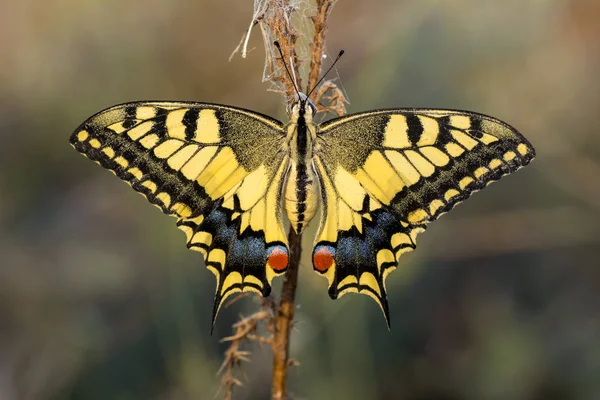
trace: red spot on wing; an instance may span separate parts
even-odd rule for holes
[[[267,262],[270,267],[276,271],[280,271],[286,269],[288,265],[288,256],[287,252],[282,249],[275,247],[270,253],[268,257]]]
[[[334,262],[334,258],[332,252],[328,247],[323,246],[318,248],[315,252],[313,256],[313,264],[315,269],[321,272],[325,272],[332,266]]]

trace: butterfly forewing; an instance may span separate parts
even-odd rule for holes
[[[529,163],[535,154],[533,147],[518,131],[497,119],[479,114],[461,111],[422,109],[401,109],[366,112],[335,119],[319,126],[314,164],[320,175],[323,204],[321,223],[313,253],[313,268],[328,278],[330,297],[335,298],[349,292],[359,292],[375,298],[389,319],[385,289],[385,280],[388,274],[396,268],[400,255],[416,247],[415,236],[424,230],[426,225],[468,197],[475,191]]]
[[[203,253],[208,268],[217,276],[217,287],[213,320],[223,300],[232,293],[247,290],[256,291],[265,296],[269,294],[272,276],[285,272],[288,258],[287,240],[283,231],[280,204],[281,187],[286,170],[287,155],[282,146],[285,138],[282,124],[274,119],[242,109],[210,104],[186,102],[140,102],[115,106],[96,114],[81,125],[71,136],[71,144],[80,152],[113,172],[165,212],[178,218],[177,226],[186,233],[188,247]]]

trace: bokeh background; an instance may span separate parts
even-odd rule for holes
[[[600,71],[600,2],[593,0],[532,0],[376,1],[345,0],[337,3],[330,18],[328,44],[330,54],[347,50],[333,74],[349,96],[349,112],[385,107],[415,106],[468,109],[496,116],[519,128],[535,146],[539,157],[530,166],[477,194],[421,234],[418,250],[403,257],[403,265],[388,280],[393,329],[390,333],[376,304],[366,297],[350,295],[332,302],[326,293],[326,281],[312,272],[309,255],[313,229],[306,234],[292,355],[301,364],[290,372],[290,388],[296,399],[394,399],[427,400],[516,399],[600,399]],[[221,311],[212,337],[209,326],[215,282],[198,254],[186,250],[183,233],[166,217],[112,175],[73,151],[67,137],[86,117],[112,104],[141,99],[187,99],[232,104],[286,119],[282,97],[261,81],[265,54],[258,29],[252,34],[249,57],[228,59],[253,16],[252,0],[190,1],[145,1],[9,0],[1,3],[0,27],[0,399],[169,399],[212,399],[218,387],[217,371],[227,346],[218,340],[230,334],[239,314],[250,315],[259,304],[251,296]],[[269,349],[250,345],[252,360],[235,399],[267,399],[270,388],[271,353]]]

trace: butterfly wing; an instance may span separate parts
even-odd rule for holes
[[[446,212],[478,190],[529,163],[535,154],[533,147],[517,130],[494,118],[472,112],[425,109],[399,109],[374,111],[347,116],[324,123],[319,127],[314,163],[319,175],[323,204],[320,226],[313,252],[314,269],[328,278],[330,297],[336,298],[348,292],[356,292],[366,294],[375,299],[382,309],[389,324],[389,314],[385,289],[385,281],[388,274],[396,268],[400,255],[416,247],[416,235],[424,230],[427,224]]]
[[[287,169],[287,156],[282,147],[285,137],[280,122],[263,115],[232,107],[190,102],[139,102],[115,106],[100,112],[83,123],[71,136],[70,142],[80,152],[116,174],[164,212],[177,218],[177,226],[186,233],[188,248],[201,252],[209,269],[214,273],[217,279],[213,322],[224,299],[233,293],[241,291],[256,291],[267,297],[273,276],[283,273],[287,269],[288,253],[287,239],[283,231],[280,209],[280,188]]]

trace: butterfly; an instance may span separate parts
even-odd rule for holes
[[[69,139],[76,150],[113,172],[165,213],[177,218],[177,225],[186,235],[187,247],[202,254],[207,268],[215,274],[217,283],[212,319],[213,323],[224,299],[236,292],[251,291],[266,296],[270,294],[272,278],[286,272],[290,255],[284,227],[284,213],[295,231],[300,234],[320,210],[320,222],[312,254],[313,269],[328,280],[328,295],[334,299],[351,292],[369,295],[381,307],[389,327],[390,318],[385,285],[387,276],[396,268],[402,254],[416,248],[416,237],[431,222],[488,184],[528,164],[536,154],[534,148],[516,129],[495,118],[473,112],[431,109],[383,109],[348,115],[317,124],[313,119],[318,108],[305,96],[300,94],[290,111],[290,121],[285,124],[268,116],[236,107],[206,103],[145,101],[117,105],[99,112],[81,124]]]

